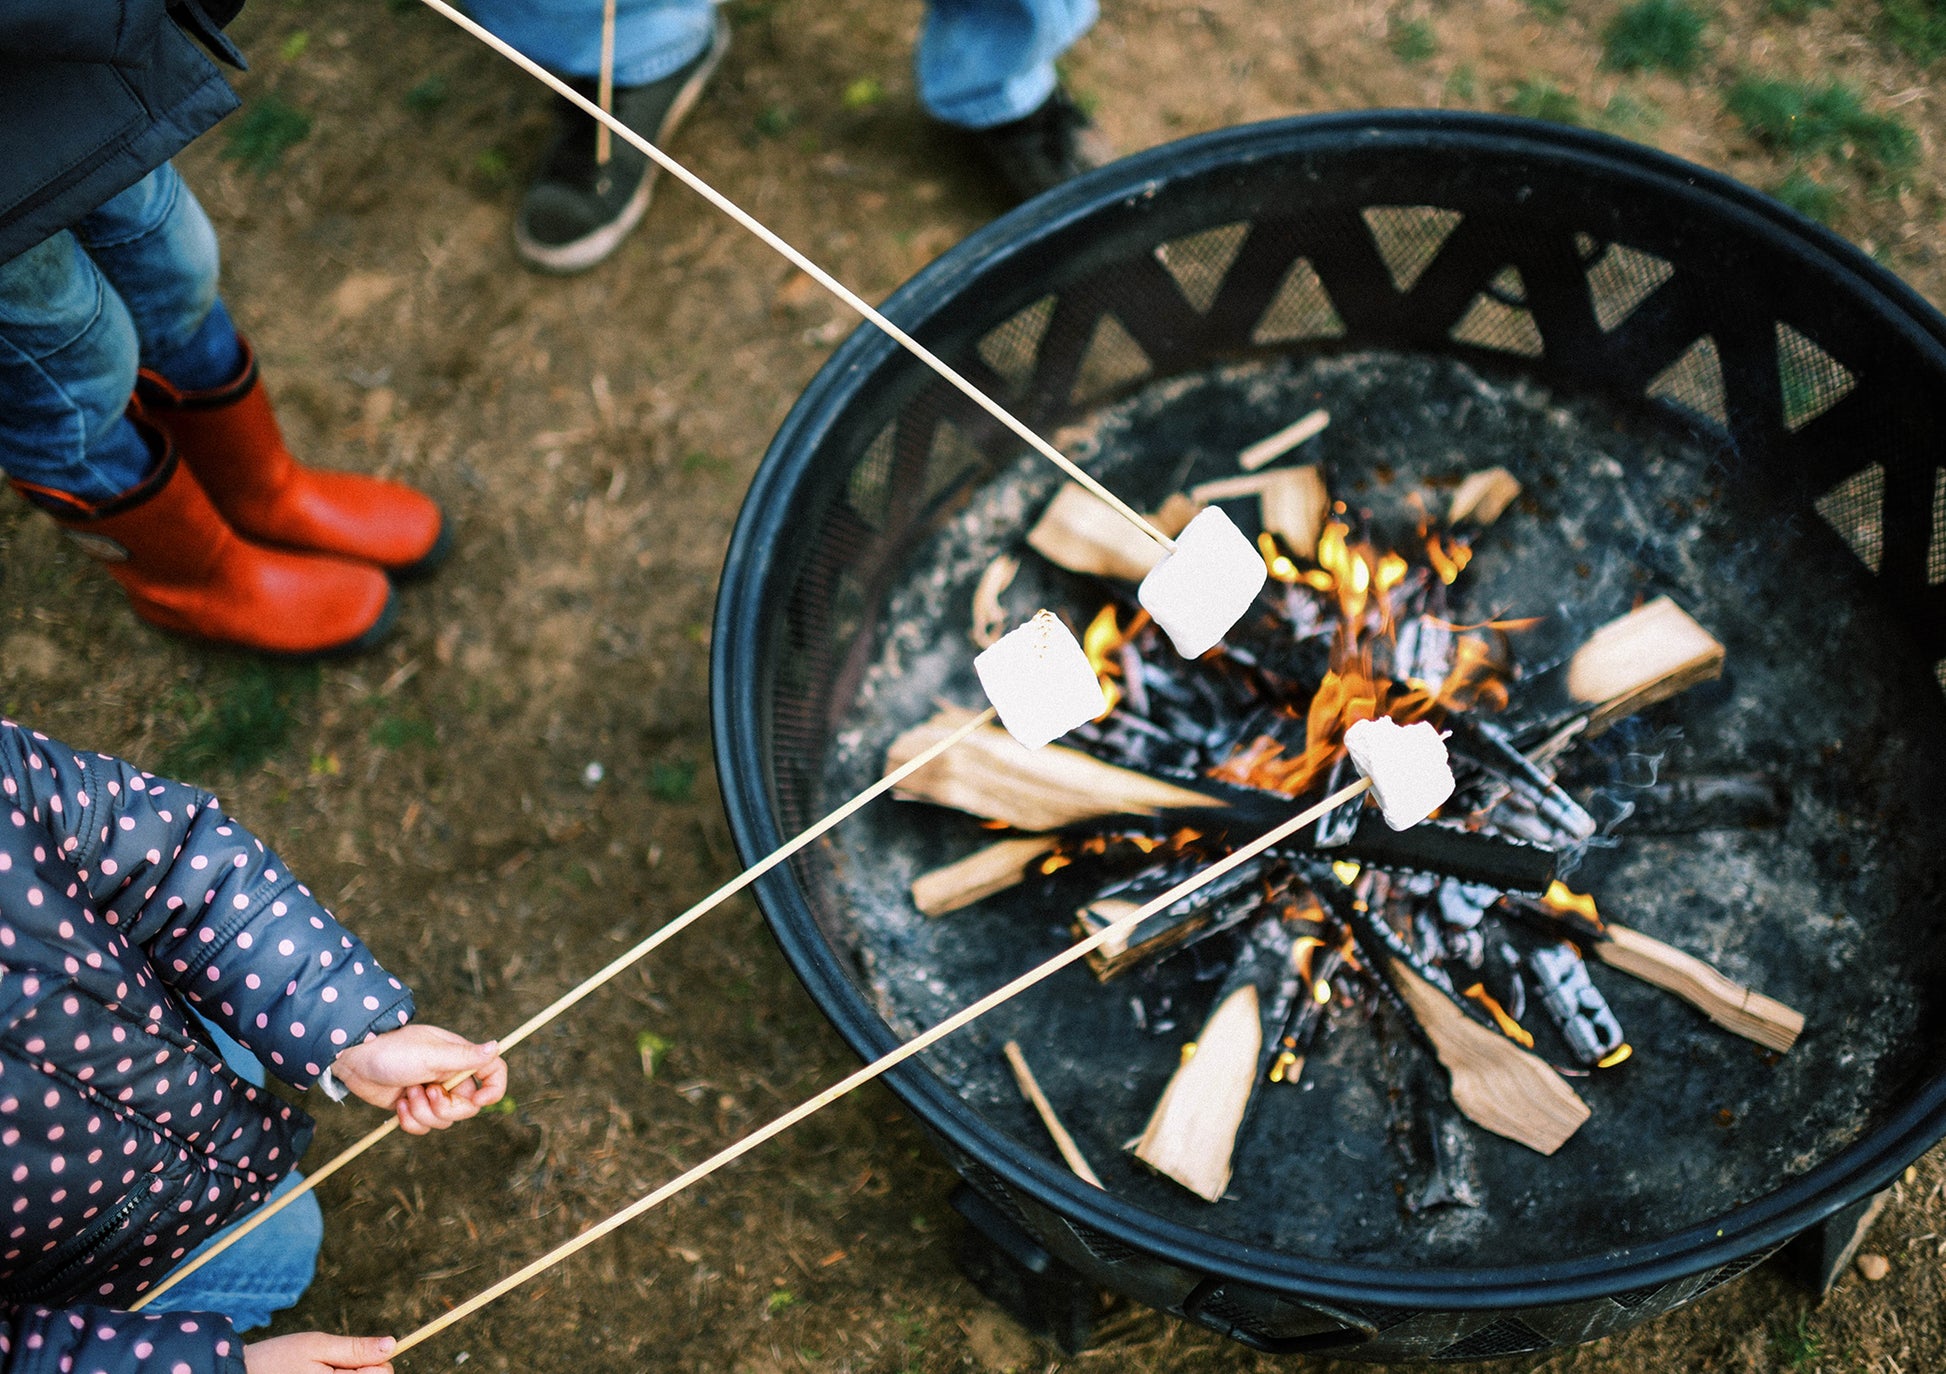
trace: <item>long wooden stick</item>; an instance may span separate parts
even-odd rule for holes
[[[1044,457],[1167,550],[1175,549],[1171,538],[945,362],[818,265],[679,162],[567,84],[443,0],[421,1],[593,118],[746,229],[883,332]]]
[[[612,114],[613,104],[616,15],[616,0],[603,0],[600,67],[598,81],[598,105],[603,113]],[[596,134],[596,160],[598,166],[606,167],[612,158],[612,135],[608,124],[598,122]]]
[[[1140,922],[1222,876],[1366,791],[1370,780],[1361,778],[1255,839],[1116,922],[1016,978],[822,1092],[493,1285],[442,1316],[407,1335],[394,1347],[393,1356],[406,1352],[799,1123],[936,1044],[950,1034],[1081,959],[1100,946],[1122,936]]]
[[[503,1055],[633,964],[889,790],[998,716],[991,706],[902,767],[884,777],[694,905],[529,1018],[497,1043]],[[288,1192],[231,1227],[217,1243],[170,1273],[159,1285],[129,1305],[138,1311],[397,1129],[399,1121],[394,1116],[351,1145]],[[444,1085],[450,1091],[471,1075],[459,1074]]]

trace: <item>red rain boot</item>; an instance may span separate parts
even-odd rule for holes
[[[307,656],[365,650],[383,639],[392,622],[391,587],[384,573],[368,565],[327,555],[298,553],[262,547],[239,537],[212,504],[191,470],[179,462],[176,452],[131,410],[130,415],[164,454],[156,471],[130,491],[96,506],[42,486],[16,481],[11,485],[55,520],[122,585],[137,616],[163,629],[280,655]]]
[[[216,506],[239,534],[265,545],[337,555],[373,564],[401,578],[426,573],[444,557],[449,546],[442,511],[429,497],[405,485],[365,475],[306,467],[295,460],[286,448],[248,343],[243,343],[243,369],[231,384],[202,391],[181,391],[148,369],[139,374],[136,393],[149,419],[167,433]]]

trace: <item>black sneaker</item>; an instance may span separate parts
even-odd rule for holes
[[[973,132],[990,163],[1019,199],[1027,200],[1079,174],[1102,165],[1112,158],[1112,150],[1086,113],[1058,86],[1048,100],[1029,115],[1009,123]]]
[[[612,139],[612,155],[605,167],[596,163],[597,122],[563,99],[556,99],[554,136],[536,178],[523,200],[513,229],[517,252],[528,264],[549,272],[572,273],[590,268],[610,255],[645,214],[659,167],[620,138]],[[615,89],[612,109],[621,122],[661,147],[691,109],[723,57],[729,42],[729,25],[719,11],[709,47],[700,56],[668,77],[640,86]],[[570,84],[591,99],[595,98],[596,82],[577,80]]]

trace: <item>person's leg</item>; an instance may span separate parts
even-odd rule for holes
[[[619,139],[612,140],[609,161],[598,160],[595,121],[564,100],[556,100],[553,137],[514,222],[514,240],[521,258],[541,270],[565,273],[588,269],[611,254],[645,214],[658,170],[644,155]],[[661,147],[695,103],[728,47],[729,28],[709,0],[617,0],[613,112],[623,123]],[[595,98],[601,68],[603,0],[474,0],[473,13],[484,26]]]
[[[603,0],[473,0],[469,11],[482,26],[558,75],[594,80],[600,73]],[[615,83],[619,88],[646,85],[675,73],[699,57],[711,44],[715,18],[710,0],[616,0]]]
[[[323,1235],[321,1211],[314,1192],[307,1192],[151,1303],[148,1311],[214,1311],[230,1318],[240,1333],[269,1324],[273,1313],[294,1306],[312,1280]],[[268,1195],[266,1205],[300,1185],[303,1176],[294,1170]],[[219,1232],[181,1262],[187,1263],[224,1240],[231,1228]]]
[[[1060,86],[1054,61],[1096,22],[1097,0],[930,0],[914,58],[920,101],[929,114],[943,123],[969,131],[989,162],[1018,197],[1025,199],[1106,161],[1111,154],[1086,115]]]
[[[140,345],[140,393],[146,415],[172,439],[216,507],[237,532],[261,544],[354,560],[398,573],[418,572],[436,563],[445,550],[443,518],[435,502],[408,487],[357,475],[319,472],[298,465],[286,448],[248,346],[238,335],[218,294],[219,253],[216,235],[205,212],[172,166],[166,164],[80,221],[74,236],[123,302]]]
[[[157,458],[124,415],[136,376],[139,343],[130,312],[82,250],[73,234],[64,231],[0,266],[0,469],[11,479],[97,504],[135,487],[156,466]]]
[[[929,0],[915,58],[920,101],[928,114],[944,123],[967,129],[986,129],[1025,118],[1045,104],[1057,88],[1056,59],[1087,31],[1097,19],[1097,0]]]
[[[206,214],[172,166],[166,164],[80,221],[74,235],[128,308],[140,345],[141,365],[185,390],[219,387],[233,379],[243,367],[243,346],[218,295],[219,256],[216,234]]]

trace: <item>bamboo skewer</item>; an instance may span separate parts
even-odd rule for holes
[[[743,227],[884,333],[1045,458],[1168,551],[1174,551],[1175,541],[944,361],[810,259],[672,157],[521,52],[442,0],[421,1],[593,118]]]
[[[1368,790],[1370,780],[1363,777],[1282,823],[1116,922],[1021,975],[711,1157],[401,1339],[392,1354],[402,1354],[770,1140],[805,1119],[926,1050],[950,1034],[1081,959],[1107,941],[1126,935],[1136,924],[1217,879]]]
[[[603,0],[600,67],[598,85],[598,104],[603,114],[612,114],[613,104],[616,21],[616,0]],[[596,161],[598,166],[606,167],[612,159],[612,133],[607,123],[598,122],[596,130]]]
[[[764,875],[994,719],[998,713],[991,706],[883,778],[708,895],[535,1014],[498,1042],[499,1053],[505,1054],[633,964]],[[154,1288],[130,1304],[129,1310],[138,1311],[397,1129],[399,1121],[394,1116],[365,1135],[289,1191],[232,1226],[217,1243],[170,1273]],[[471,1075],[461,1073],[443,1084],[450,1091]]]

